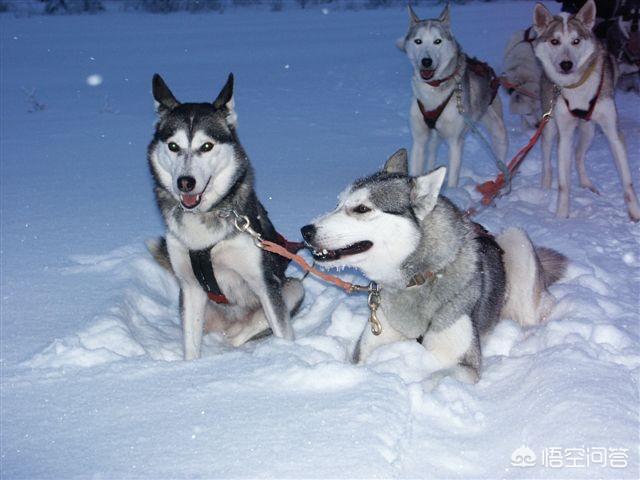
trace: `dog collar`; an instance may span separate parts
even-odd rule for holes
[[[431,280],[436,277],[436,274],[430,271],[424,271],[426,272],[419,273],[414,275],[410,278],[406,288],[410,288],[416,286],[420,286]]]
[[[437,87],[446,82],[452,79],[457,74],[459,69],[456,69],[452,74],[442,79],[431,81],[426,81],[424,82],[433,87]]]
[[[459,61],[456,67],[456,68],[452,74],[444,78],[430,81],[424,80],[424,82],[433,87],[437,87],[446,82],[454,78],[458,73],[460,69],[461,64]]]
[[[574,89],[579,87],[583,85],[588,79],[594,71],[596,67],[597,63],[597,57],[591,64],[582,76],[578,82],[562,87],[564,89]],[[604,71],[604,65],[603,68]]]

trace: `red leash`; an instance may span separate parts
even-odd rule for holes
[[[552,105],[551,109],[548,113],[544,114],[536,131],[529,141],[513,158],[509,163],[508,167],[511,177],[516,173],[519,167],[526,157],[530,150],[534,147],[547,123],[552,119],[551,115]],[[500,173],[495,180],[490,180],[476,186],[476,190],[480,192],[483,196],[481,203],[485,206],[490,205],[498,194],[505,184],[504,174]]]

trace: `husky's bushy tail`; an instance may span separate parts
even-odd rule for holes
[[[148,250],[151,254],[158,264],[173,274],[173,269],[170,260],[169,256],[165,237],[156,237],[158,238],[148,239],[145,243]]]
[[[506,288],[504,305],[500,317],[513,319],[523,326],[537,325],[545,321],[555,304],[555,298],[548,292],[548,287],[563,277],[566,271],[568,260],[564,255],[552,249],[544,247],[535,247],[525,232],[517,228],[510,228],[500,235],[496,240],[504,252],[503,259],[506,275]]]
[[[540,262],[545,286],[547,287],[560,280],[566,273],[568,262],[567,257],[553,249],[545,247],[535,247],[535,252]]]

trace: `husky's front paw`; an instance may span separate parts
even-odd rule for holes
[[[581,187],[589,190],[595,194],[597,195],[601,195],[600,194],[599,190],[595,187],[591,181],[585,181],[580,183]]]
[[[635,197],[635,192],[630,188],[631,192],[625,192],[624,199],[627,204],[629,217],[634,222],[640,221],[640,206],[637,201]]]

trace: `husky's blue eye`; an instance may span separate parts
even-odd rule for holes
[[[206,142],[200,147],[200,151],[203,152],[208,152],[212,150],[213,146],[214,145],[210,142]]]
[[[442,42],[442,40],[440,39],[436,39],[435,41],[434,39],[434,44],[437,45],[441,44]]]
[[[422,40],[419,38],[417,38],[414,40],[415,44],[419,44],[418,45],[422,44]]]
[[[174,142],[169,142],[168,145],[169,150],[173,152],[179,152],[180,150],[180,148],[178,144]]]
[[[355,207],[354,207],[352,211],[355,213],[362,214],[366,213],[371,211],[372,210],[368,207],[364,205],[361,204]]]

